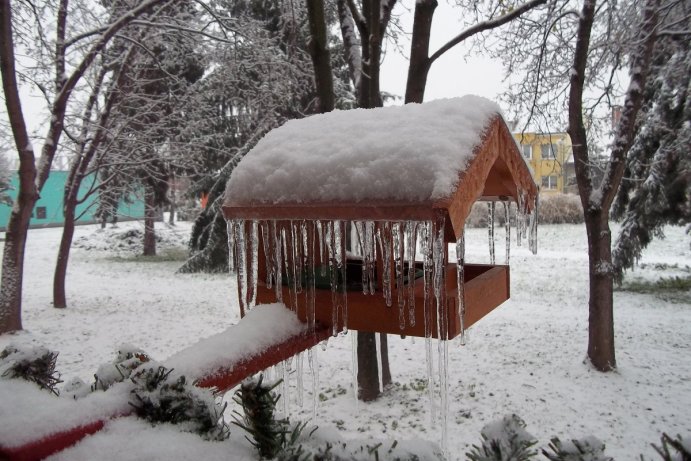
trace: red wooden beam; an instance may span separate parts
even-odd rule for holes
[[[248,377],[269,367],[277,364],[295,355],[316,345],[331,336],[331,328],[318,326],[313,333],[304,333],[299,336],[290,338],[283,342],[272,346],[252,357],[242,360],[228,368],[222,368],[211,374],[196,381],[195,385],[206,388],[216,388],[218,392],[222,393],[237,385]]]
[[[296,354],[312,347],[330,336],[331,330],[326,327],[317,327],[314,333],[304,333],[277,344],[252,357],[240,361],[226,368],[222,368],[210,375],[199,379],[195,384],[201,387],[209,388],[213,387],[219,392],[225,392],[250,376],[282,361]],[[21,445],[10,447],[0,445],[0,459],[15,461],[38,461],[63,450],[73,445],[89,435],[96,433],[104,427],[106,420],[98,420],[93,422],[54,433],[40,439]],[[112,416],[113,418],[127,415],[120,413]]]
[[[76,443],[87,436],[97,432],[103,428],[105,424],[105,420],[98,420],[88,424],[71,428],[60,432],[54,433],[35,441],[30,442],[26,444],[10,447],[0,446],[0,459],[15,461],[38,461],[63,450],[68,447]]]

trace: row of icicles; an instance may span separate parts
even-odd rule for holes
[[[424,308],[427,384],[432,425],[436,419],[433,370],[432,335],[432,315],[437,315],[439,404],[442,429],[442,448],[445,454],[448,443],[447,425],[448,379],[448,323],[445,296],[445,269],[448,259],[448,246],[444,240],[445,219],[441,217],[434,221],[379,221],[301,220],[286,221],[270,220],[228,220],[229,269],[236,274],[241,315],[256,304],[260,250],[264,254],[266,279],[262,281],[268,289],[274,289],[276,302],[281,302],[295,312],[298,308],[298,294],[305,292],[308,331],[315,332],[315,281],[317,276],[328,277],[331,292],[333,335],[338,335],[340,325],[346,334],[348,313],[346,274],[346,260],[353,258],[362,261],[361,291],[367,295],[376,295],[377,289],[375,272],[377,257],[381,255],[384,267],[394,267],[393,271],[383,270],[381,293],[388,307],[393,307],[395,288],[400,328],[404,329],[407,321],[410,326],[415,326],[415,308],[414,283],[405,282],[415,280],[416,262],[421,260],[424,295]],[[530,252],[537,253],[537,199],[529,214],[523,196],[519,195],[515,218],[517,246],[521,246],[527,235]],[[465,256],[465,239],[463,234],[455,243],[458,300],[457,307],[461,326],[460,343],[465,344],[463,275]],[[282,387],[284,414],[289,414],[288,380],[292,365],[290,360],[276,366],[274,371],[283,381]],[[495,264],[495,220],[496,202],[488,202],[488,229],[490,264]],[[308,359],[313,378],[313,416],[316,417],[319,384],[316,351],[309,350]],[[510,202],[503,200],[506,242],[505,265],[510,263]],[[302,407],[303,361],[302,353],[295,357],[298,392],[297,403]],[[352,361],[353,389],[357,401],[357,375],[356,336],[352,334],[353,354]],[[283,285],[288,287],[288,300],[283,297]]]

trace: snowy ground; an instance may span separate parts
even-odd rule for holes
[[[554,435],[564,439],[595,435],[607,444],[606,452],[616,460],[656,459],[650,443],[658,443],[661,432],[691,436],[691,307],[688,293],[674,297],[617,291],[615,318],[618,371],[604,375],[584,364],[587,335],[587,263],[584,227],[564,225],[540,227],[540,250],[536,257],[513,242],[511,258],[511,299],[471,329],[466,347],[453,342],[450,351],[449,432],[450,459],[463,459],[471,444],[478,444],[480,427],[511,412],[520,415],[543,448]],[[28,240],[23,319],[25,333],[0,336],[0,349],[11,342],[39,342],[60,353],[58,367],[66,381],[76,375],[89,383],[98,365],[112,360],[118,344],[133,343],[160,361],[207,336],[223,330],[238,320],[234,281],[227,274],[176,275],[182,252],[175,242],[184,241],[190,225],[181,223],[173,229],[161,224],[165,257],[154,261],[132,257],[128,250],[101,243],[126,229],[139,227],[136,223],[122,223],[118,229],[101,231],[92,226],[78,227],[68,275],[68,310],[51,308],[52,275],[61,229],[31,230]],[[315,424],[341,434],[344,438],[419,439],[440,442],[440,425],[430,426],[430,405],[427,391],[424,340],[389,338],[391,367],[395,384],[374,404],[357,403],[352,394],[351,335],[329,340],[326,351],[319,350],[320,399]],[[119,421],[64,455],[64,459],[90,459],[96,451],[101,459],[253,459],[253,453],[239,428],[233,427],[230,442],[210,443],[165,427],[146,429],[145,423]],[[646,280],[689,274],[691,258],[688,239],[682,228],[667,228],[667,240],[654,243],[646,253],[643,267],[629,276]],[[312,418],[312,378],[306,365],[304,407],[296,405],[296,372],[291,380],[291,418]],[[486,230],[469,230],[468,261],[487,262]],[[500,232],[497,247],[499,263],[504,258]],[[0,428],[13,422],[0,419]]]

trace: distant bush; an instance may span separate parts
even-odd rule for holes
[[[584,222],[583,211],[579,196],[572,194],[557,194],[553,195],[540,196],[539,204],[539,224],[576,224]],[[476,202],[473,206],[469,215],[466,221],[466,226],[471,228],[486,227],[488,222],[488,202]],[[503,226],[505,222],[505,209],[502,203],[497,202],[495,208],[495,226]],[[510,206],[509,216],[511,221],[511,225],[515,227],[517,206],[513,202]]]
[[[584,222],[584,217],[583,210],[580,199],[577,195],[571,194],[557,194],[549,196],[541,197],[539,205],[539,222],[546,224],[578,224]]]

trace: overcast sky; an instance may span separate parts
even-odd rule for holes
[[[503,71],[500,63],[478,56],[465,57],[468,48],[459,45],[443,54],[432,66],[428,78],[424,101],[436,99],[460,96],[467,94],[474,94],[496,100],[499,93],[503,91]],[[402,47],[403,56],[391,48],[387,51],[381,71],[381,90],[404,97],[410,47],[407,41]],[[455,8],[447,4],[445,0],[441,0],[435,12],[432,30],[430,55],[464,29],[460,21],[460,8]],[[406,32],[412,31],[412,12],[404,13],[405,9],[400,4],[393,12],[401,14],[401,24]],[[409,2],[404,2],[403,6],[408,6]]]

